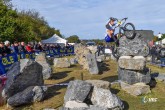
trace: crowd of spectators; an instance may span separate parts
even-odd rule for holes
[[[0,56],[6,56],[8,54],[15,53],[19,54],[17,53],[20,53],[24,52],[22,53],[30,52],[41,51],[50,50],[55,48],[56,49],[63,48],[67,49],[72,47],[72,46],[68,44],[65,46],[63,46],[63,47],[58,44],[43,44],[40,42],[35,44],[33,43],[27,43],[27,44],[24,42],[19,42],[15,41],[12,45],[9,41],[4,41],[6,42],[0,42]]]

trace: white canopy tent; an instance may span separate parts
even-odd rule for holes
[[[165,44],[165,37],[162,41],[162,44]]]
[[[164,43],[165,45],[165,38],[161,41],[163,45]],[[160,43],[158,41],[154,43],[157,45]]]
[[[61,44],[65,44],[66,46],[67,40],[64,39],[55,34],[53,36],[45,40],[40,41],[45,44],[56,44],[54,43],[58,44],[56,43]]]

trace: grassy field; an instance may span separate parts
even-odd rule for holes
[[[79,79],[87,80],[88,79],[98,79],[105,80],[110,82],[114,81],[118,79],[117,72],[117,65],[115,61],[111,60],[99,64],[101,72],[101,74],[99,75],[90,75],[88,71],[82,69],[82,66],[78,65],[73,65],[72,67],[68,68],[62,68],[64,69],[57,68],[53,68],[53,74],[52,79],[44,81],[46,85],[51,85],[59,83],[67,83],[72,80]],[[165,110],[165,83],[161,82],[157,82],[156,87],[151,89],[152,92],[150,94],[146,95],[138,96],[138,97],[131,96],[122,90],[120,88],[118,85],[115,85],[111,87],[112,89],[111,88],[112,93],[117,94],[124,102],[125,106],[125,110]],[[28,105],[16,108],[13,110],[41,110],[44,108],[58,108],[63,105],[63,100],[66,89],[66,86],[51,86],[48,91],[48,93],[49,93],[47,97],[43,102],[35,103],[31,105]],[[154,98],[158,98],[158,102],[142,103],[142,98],[145,96],[146,96]],[[165,73],[165,68],[159,68],[154,66],[148,65],[151,68],[152,72],[158,72]],[[11,109],[7,109],[6,105],[2,107],[0,107],[0,110],[9,110]]]

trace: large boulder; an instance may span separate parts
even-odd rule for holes
[[[91,100],[93,104],[101,107],[108,108],[112,110],[114,110],[118,109],[123,110],[124,108],[123,102],[114,94],[111,93],[110,90],[100,88],[94,87],[94,89],[92,95]]]
[[[110,82],[101,80],[87,80],[85,81],[91,84],[96,87],[110,90],[110,86],[111,86]]]
[[[83,69],[89,70],[89,68],[86,57],[88,55],[86,54],[91,54],[92,52],[85,46],[81,44],[77,44],[77,46],[76,44],[74,50],[75,48],[74,52],[75,50],[76,59],[77,59],[79,64],[83,66]]]
[[[88,108],[88,105],[85,103],[73,101],[67,101],[65,105],[65,108],[75,109],[76,108],[84,108],[82,109]]]
[[[17,94],[17,93],[22,91],[28,87],[31,86],[42,86],[44,83],[42,71],[42,66],[38,63],[28,59],[24,59],[19,62],[14,63],[10,68],[7,73],[7,78],[9,79],[7,79],[5,87],[3,91],[3,97],[7,98],[7,99],[15,94]]]
[[[87,54],[86,57],[87,63],[89,68],[89,72],[92,74],[99,74],[99,71],[97,63],[96,58],[94,54]]]
[[[122,89],[128,93],[134,96],[136,96],[146,94],[151,93],[150,88],[150,86],[145,84],[146,83],[137,83],[132,85],[126,84],[128,83],[121,82],[120,84]]]
[[[148,68],[143,69],[145,70],[139,71],[135,71],[123,69],[119,67],[118,70],[118,79],[129,84],[133,84],[141,82],[148,84],[150,81],[151,80],[150,71]]]
[[[33,102],[39,102],[43,100],[45,96],[47,89],[47,87],[37,86],[31,86],[25,89],[25,90],[14,95],[7,100],[8,105],[13,106],[11,107],[21,106],[19,105],[29,104]]]
[[[50,78],[52,73],[52,69],[50,65],[48,63],[46,58],[46,54],[44,53],[40,53],[40,54],[36,56],[35,61],[39,63],[41,66],[42,64],[43,70],[42,69],[43,79],[49,79]]]
[[[125,36],[121,37],[119,40],[119,45],[120,43],[118,50],[119,57],[120,56],[148,56],[149,52],[148,42],[147,44],[146,40],[143,39],[140,34],[136,33],[136,35],[134,39],[129,39]]]
[[[78,80],[74,80],[76,81],[70,81],[68,86],[67,89],[67,90],[64,97],[64,102],[66,103],[68,101],[72,101],[81,102],[83,103],[84,101],[88,96],[92,88],[92,85],[84,81]]]
[[[91,54],[95,54],[98,50],[97,46],[87,46],[87,48],[93,53]]]
[[[142,56],[137,56],[133,57],[129,56],[121,56],[118,61],[118,64],[120,68],[131,70],[143,70],[146,66],[146,59]]]
[[[55,58],[54,61],[54,67],[63,68],[67,68],[71,66],[70,61],[66,58]]]

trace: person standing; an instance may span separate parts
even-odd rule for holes
[[[162,45],[162,34],[159,32],[158,36],[157,34],[158,38],[158,42],[159,40],[158,44],[161,45]]]
[[[155,59],[156,59],[157,54],[155,45],[152,46],[154,47],[152,47],[150,52],[151,52],[152,61],[150,62],[155,63],[156,63]]]
[[[6,41],[4,42],[5,46],[4,47],[5,51],[5,55],[10,54],[11,54],[12,50],[11,52],[10,42],[8,41]]]

